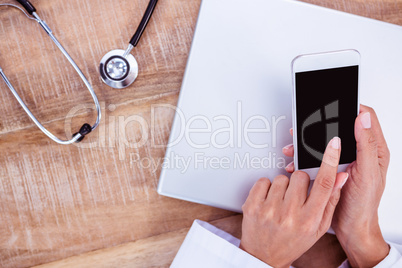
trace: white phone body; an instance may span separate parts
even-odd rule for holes
[[[338,51],[305,55],[301,55],[295,58],[292,62],[293,88],[293,99],[292,103],[293,117],[292,124],[293,122],[293,132],[294,158],[295,170],[301,170],[307,173],[313,181],[317,175],[319,168],[319,166],[304,168],[299,165],[299,152],[298,152],[300,144],[298,144],[299,136],[301,131],[297,128],[298,124],[297,109],[297,87],[296,74],[300,73],[316,71],[320,70],[325,71],[330,69],[348,67],[354,67],[358,66],[357,83],[357,91],[355,96],[354,94],[354,99],[356,99],[356,114],[351,114],[352,117],[356,118],[359,113],[359,87],[360,65],[360,53],[356,50],[341,50],[343,51]],[[345,171],[348,166],[352,161],[349,163],[341,163],[338,168],[338,172]],[[305,141],[303,145],[304,147],[306,142]],[[355,132],[351,130],[353,134]]]

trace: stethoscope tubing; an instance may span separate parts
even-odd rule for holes
[[[44,134],[45,134],[51,139],[56,142],[60,144],[65,145],[71,144],[77,141],[81,136],[81,134],[78,134],[72,138],[73,139],[67,141],[61,140],[54,135],[43,126],[32,113],[21,98],[14,88],[11,83],[6,76],[1,68],[0,69],[0,74],[3,79],[21,106],[25,111],[31,119]]]
[[[136,47],[148,23],[153,13],[155,8],[158,1],[159,0],[150,0],[150,1],[145,12],[139,25],[135,33],[132,37],[129,43],[134,47]]]
[[[97,118],[95,124],[91,127],[91,131],[97,128],[100,122],[101,118],[101,108],[97,97],[91,85],[85,76],[77,65],[68,53],[54,35],[48,25],[37,15],[36,10],[28,1],[16,0],[22,4],[29,14],[34,17],[31,17],[25,13],[22,9],[17,6],[10,4],[0,4],[1,5],[6,5],[18,8],[19,9],[24,12],[27,17],[34,20],[38,22],[45,31],[70,63],[78,74],[86,86],[92,97],[96,107],[97,114]],[[3,79],[21,106],[25,111],[31,119],[37,126],[41,131],[54,141],[59,144],[66,145],[81,141],[85,134],[78,133],[74,135],[70,140],[64,140],[60,139],[53,134],[44,127],[31,112],[14,88],[9,80],[3,71],[0,66],[0,74]]]
[[[73,67],[80,77],[86,86],[92,97],[95,104],[98,115],[98,116],[95,123],[92,127],[92,130],[96,129],[100,122],[101,118],[101,108],[97,97],[91,85],[85,76],[72,58],[57,39],[53,34],[51,30],[44,21],[40,20],[40,19],[34,11],[33,15],[37,18],[38,22],[45,30],[56,45],[62,53],[67,59]]]

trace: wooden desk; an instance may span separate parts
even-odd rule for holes
[[[30,120],[2,81],[0,85],[0,267],[27,267],[60,260],[44,267],[167,267],[171,262],[194,218],[209,221],[239,237],[241,217],[231,212],[159,196],[156,191],[164,149],[153,144],[166,144],[174,114],[172,110],[152,114],[154,104],[176,105],[201,0],[161,0],[139,45],[133,52],[139,63],[140,73],[138,80],[129,88],[122,90],[110,89],[99,80],[98,63],[107,51],[117,48],[125,49],[146,8],[148,0],[54,1],[32,0],[40,15],[48,24],[90,81],[102,105],[103,118],[100,127],[80,145],[60,146],[48,139]],[[84,121],[93,124],[96,117],[91,97],[74,71],[46,35],[35,22],[29,20],[18,10],[11,8],[0,8],[0,65],[31,110],[46,127],[61,137],[66,137],[66,133],[77,131]],[[309,0],[308,2],[402,25],[402,0]],[[137,148],[133,145],[146,136],[144,132],[149,134],[143,145]],[[327,237],[323,243],[337,244],[333,237]],[[145,160],[140,165],[135,161],[138,157]],[[0,0],[0,4],[16,0]],[[343,258],[340,251],[336,258]],[[153,166],[150,161],[158,164]]]

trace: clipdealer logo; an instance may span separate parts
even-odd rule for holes
[[[321,152],[307,144],[305,137],[306,137],[305,132],[308,128],[316,124],[325,124],[326,134],[326,145],[334,137],[339,135],[339,118],[339,101],[337,100],[319,109],[314,112],[303,122],[302,126],[301,137],[303,146],[306,150],[310,154],[317,159],[321,161],[323,157],[323,152]]]
[[[97,130],[98,139],[92,135],[90,139],[74,145],[80,148],[109,148],[110,153],[118,153],[118,159],[122,161],[129,160],[131,167],[150,170],[155,173],[161,166],[186,170],[190,167],[205,169],[226,168],[277,168],[285,165],[285,159],[279,154],[277,155],[273,149],[285,144],[278,144],[278,133],[282,133],[284,128],[289,129],[285,124],[286,116],[271,115],[268,117],[258,114],[251,115],[243,109],[242,102],[238,100],[234,113],[210,115],[197,114],[190,116],[177,107],[169,104],[154,104],[140,114],[127,115],[124,111],[119,115],[119,105],[101,103],[102,111],[105,122]],[[80,105],[71,109],[65,121],[65,128],[67,135],[70,135],[73,117],[77,116],[84,111],[94,108],[90,105]],[[149,149],[154,150],[170,148],[177,148],[175,147],[186,148],[181,155],[154,156],[149,153]],[[175,116],[173,131],[168,142],[161,134],[169,132],[166,122],[171,117]],[[257,155],[250,152],[257,151]]]
[[[284,158],[279,156],[275,153],[271,152],[264,156],[254,156],[248,152],[243,154],[236,152],[231,155],[223,156],[210,156],[201,152],[197,152],[192,155],[186,156],[179,155],[174,152],[171,152],[163,158],[141,157],[139,153],[130,153],[130,167],[135,167],[139,169],[150,169],[153,174],[161,167],[167,169],[173,169],[177,170],[182,174],[186,173],[189,169],[200,170],[205,170],[210,169],[214,170],[241,169],[282,169],[286,167],[286,162]]]

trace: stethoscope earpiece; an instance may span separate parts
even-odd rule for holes
[[[100,63],[99,71],[103,82],[109,86],[114,88],[119,89],[125,88],[129,86],[134,82],[138,75],[138,64],[136,60],[132,54],[130,54],[131,50],[137,45],[149,21],[154,10],[158,0],[151,0],[141,21],[135,33],[131,39],[128,47],[125,51],[120,49],[113,50],[107,53],[102,59]]]

